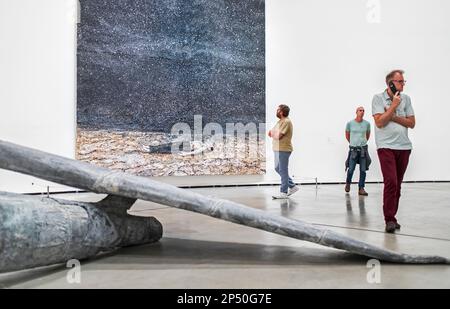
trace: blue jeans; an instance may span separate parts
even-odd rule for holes
[[[288,188],[291,188],[295,186],[295,184],[291,178],[289,176],[288,172],[289,158],[291,154],[291,152],[278,151],[274,151],[275,163],[275,170],[281,177],[281,185],[280,192],[282,193],[286,193],[288,192]]]
[[[349,170],[348,168],[346,183],[350,184],[352,182],[352,178],[357,164],[360,164],[360,170],[359,187],[360,189],[365,187],[366,171],[362,169],[361,170],[361,166],[366,166],[366,161],[365,163],[366,158],[361,158],[361,155],[359,151],[357,155],[354,159],[350,155],[349,162]]]

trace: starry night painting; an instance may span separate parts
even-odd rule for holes
[[[77,159],[113,169],[144,176],[222,175],[261,174],[265,172],[264,122],[265,118],[265,0],[80,0],[81,10],[81,20],[78,28]],[[241,136],[225,129],[231,124],[247,128],[256,128]],[[182,142],[174,129],[180,123],[184,124],[183,128],[192,128],[192,132],[184,130]],[[223,129],[223,135],[218,138],[205,129],[212,126],[214,134]],[[202,137],[193,137],[201,131]]]

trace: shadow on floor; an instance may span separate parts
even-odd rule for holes
[[[306,265],[310,264],[317,265],[351,265],[357,264],[365,265],[369,258],[333,249],[323,249],[252,244],[248,244],[181,239],[175,238],[164,238],[158,243],[141,246],[123,248],[111,255],[100,260],[89,260],[89,265],[98,269],[106,269],[111,266],[115,269],[120,269],[123,264],[123,269],[148,269],[159,268],[165,264],[171,265],[182,264],[184,268],[188,264],[197,267],[203,264],[214,265],[252,265],[259,266],[264,265],[269,266]],[[94,266],[95,262],[101,262]]]
[[[10,273],[0,274],[0,289],[8,288],[9,287],[20,284],[37,279],[41,278],[44,276],[55,276],[60,277],[58,273],[67,269],[64,264],[58,264],[50,266],[42,267],[34,269],[12,272]]]
[[[175,238],[162,238],[159,242],[147,245],[123,248],[113,252],[102,254],[88,260],[81,261],[81,266],[83,271],[132,270],[146,270],[219,268],[280,267],[325,266],[323,267],[335,266],[342,267],[359,265],[365,268],[367,262],[370,258],[334,249],[303,247],[265,245],[207,241]],[[0,288],[10,287],[39,279],[41,283],[50,282],[64,278],[69,270],[64,264],[5,274],[0,274]]]

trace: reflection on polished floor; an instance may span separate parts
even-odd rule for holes
[[[450,267],[445,265],[401,265],[381,263],[380,283],[368,283],[367,276],[372,269],[367,267],[368,259],[337,250],[218,220],[213,218],[148,202],[138,201],[130,211],[135,215],[144,216],[155,216],[164,225],[164,236],[160,242],[146,246],[126,248],[99,258],[82,262],[81,284],[69,284],[66,279],[68,270],[63,265],[0,275],[0,287],[25,288],[349,288],[450,288]],[[433,254],[450,257],[450,183],[404,184],[398,219],[403,228],[394,235],[385,233],[382,212],[382,184],[367,185],[368,197],[358,197],[355,185],[349,195],[345,194],[343,185],[302,186],[300,191],[287,201],[272,200],[271,195],[277,192],[277,187],[239,187],[194,189],[199,193],[235,201],[274,214],[305,221],[391,250],[413,254]],[[58,198],[92,201],[100,200],[104,195],[86,194],[57,195]]]

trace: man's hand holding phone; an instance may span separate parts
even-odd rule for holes
[[[392,107],[393,105],[395,109],[399,106],[401,102],[401,98],[400,93],[397,89],[393,81],[391,81],[389,82],[389,86],[391,93],[393,94],[392,103]]]
[[[392,100],[392,107],[393,105],[395,109],[400,105],[401,101],[401,99],[400,92],[397,91],[394,95],[393,99]]]

